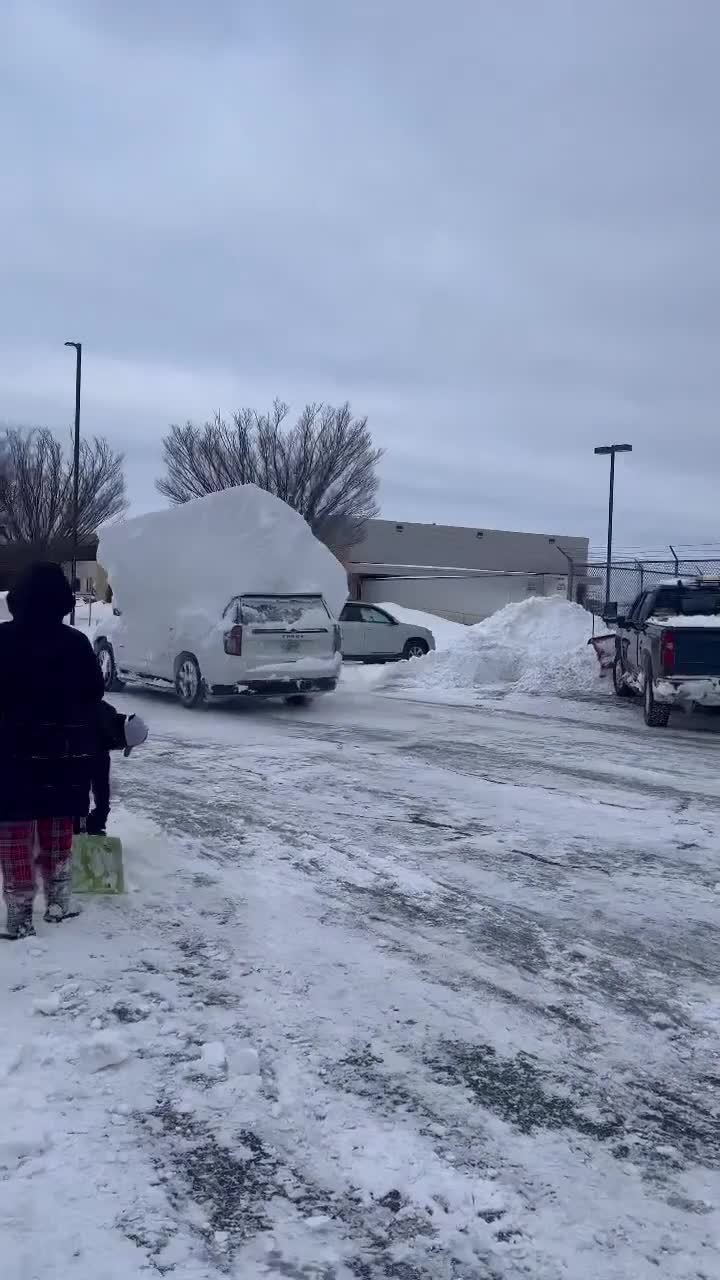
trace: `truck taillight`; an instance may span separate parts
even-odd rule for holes
[[[660,641],[660,656],[662,673],[666,675],[670,674],[674,671],[675,661],[675,638],[672,631],[662,631]]]
[[[226,654],[233,656],[242,656],[242,651],[243,629],[242,625],[235,625],[224,635],[224,649]]]
[[[335,622],[333,630],[333,652],[337,653],[341,652],[342,644],[342,636],[340,624],[336,623]]]

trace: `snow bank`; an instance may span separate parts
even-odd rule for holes
[[[377,606],[395,617],[398,622],[410,624],[428,629],[433,633],[437,650],[447,649],[465,633],[468,629],[465,624],[454,622],[435,615],[410,609],[391,603],[382,603]]]
[[[347,597],[346,573],[331,552],[315,538],[304,519],[281,500],[252,485],[235,487],[177,506],[139,516],[101,530],[98,557],[108,573],[117,605],[124,611],[143,615],[176,612],[179,605],[219,619],[232,596],[244,593],[271,594],[321,594],[332,613],[337,617]]]
[[[438,693],[509,687],[520,692],[584,692],[596,687],[599,677],[599,664],[589,643],[592,627],[592,617],[579,605],[554,597],[531,597],[519,603],[511,603],[475,626],[461,629],[461,634],[445,649],[401,665],[395,683],[404,689]]]

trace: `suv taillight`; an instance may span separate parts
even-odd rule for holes
[[[341,652],[342,644],[342,635],[341,628],[339,623],[335,623],[333,630],[333,652],[337,653]]]
[[[675,637],[672,631],[662,631],[660,641],[660,651],[661,669],[663,674],[668,675],[674,671],[675,661]]]
[[[233,656],[242,656],[243,625],[239,624],[232,627],[224,636],[224,649],[226,654]]]

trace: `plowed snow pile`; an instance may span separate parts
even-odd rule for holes
[[[396,687],[437,693],[509,688],[517,692],[568,693],[588,692],[599,683],[599,666],[589,641],[592,629],[592,617],[581,606],[556,597],[531,597],[524,601],[508,605],[480,623],[468,628],[445,649],[402,665],[397,674]]]

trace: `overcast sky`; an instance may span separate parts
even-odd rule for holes
[[[350,400],[388,452],[382,467],[381,511],[386,517],[587,535],[600,543],[606,517],[607,460],[593,458],[592,445],[628,439],[636,452],[618,461],[617,545],[720,540],[718,504],[720,369],[720,172],[718,164],[720,5],[711,0],[314,0],[5,0],[0,10],[0,279],[0,420],[66,429],[73,413],[73,369],[65,338],[85,343],[83,428],[105,434],[125,450],[132,505],[140,511],[161,503],[153,488],[166,424],[282,397],[298,407],[307,399]]]

